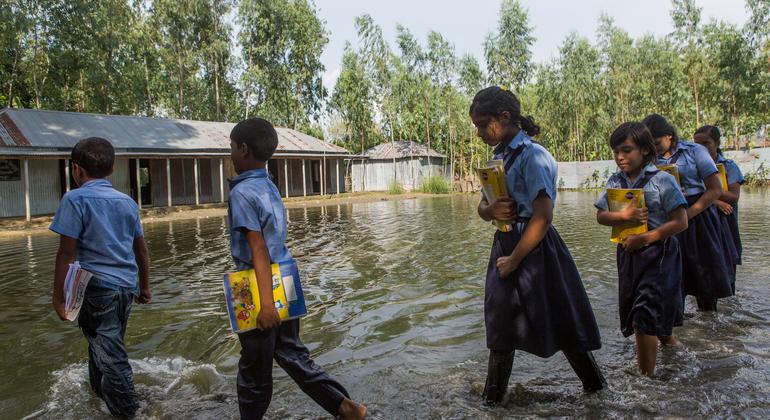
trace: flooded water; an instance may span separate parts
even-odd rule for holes
[[[596,224],[592,204],[596,193],[560,192],[554,223],[571,250],[581,272],[602,332],[603,348],[595,353],[610,384],[607,390],[591,395],[582,393],[580,383],[560,354],[545,360],[521,352],[516,355],[508,398],[502,407],[487,409],[480,402],[487,357],[483,319],[483,280],[494,228],[474,215],[478,196],[456,196],[290,210],[289,246],[300,263],[310,313],[302,322],[302,337],[317,361],[349,388],[352,395],[368,405],[373,418],[501,418],[510,416],[653,417],[770,417],[770,253],[770,221],[766,210],[770,200],[767,191],[742,193],[740,219],[744,248],[744,265],[738,269],[738,296],[720,301],[719,314],[700,314],[689,301],[685,326],[675,331],[685,346],[660,352],[658,378],[651,381],[635,372],[634,340],[621,337],[617,315],[617,277],[609,230]],[[140,417],[173,418],[236,418],[235,379],[239,346],[225,319],[221,275],[231,269],[225,218],[210,218],[145,224],[145,232],[152,259],[153,304],[134,308],[128,327],[127,343],[142,404]],[[64,419],[107,418],[106,407],[88,390],[86,344],[75,324],[59,322],[50,305],[52,269],[59,238],[48,233],[0,239],[0,418],[38,417]],[[279,368],[275,369],[275,390],[269,418],[325,417],[324,413]]]

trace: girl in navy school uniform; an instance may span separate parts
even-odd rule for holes
[[[665,345],[678,345],[677,341],[673,335],[673,327],[683,325],[683,302],[681,294],[681,273],[682,269],[679,245],[675,235],[688,227],[686,208],[687,203],[673,176],[658,170],[654,164],[656,157],[652,136],[644,124],[637,122],[628,122],[619,126],[610,136],[610,145],[613,150],[615,160],[620,170],[609,178],[606,188],[643,189],[645,208],[630,205],[626,210],[610,212],[606,190],[597,201],[597,220],[601,225],[614,226],[626,224],[648,224],[648,231],[642,234],[625,236],[617,247],[618,288],[621,331],[625,337],[635,334],[638,366],[643,374],[653,377],[655,367],[658,341]]]
[[[682,253],[683,274],[682,279],[684,295],[692,295],[696,297],[698,308],[702,311],[715,311],[717,299],[732,296],[733,263],[737,258],[737,252],[723,229],[716,210],[713,206],[714,201],[721,196],[722,188],[717,168],[715,164],[704,147],[695,143],[680,140],[674,127],[663,117],[657,114],[651,114],[642,121],[649,129],[653,137],[659,164],[676,164],[679,174],[680,182],[688,204],[688,228],[677,235]]]
[[[606,383],[590,351],[601,348],[599,332],[592,309],[576,266],[565,244],[551,224],[556,193],[556,162],[547,150],[530,138],[540,132],[533,119],[521,116],[519,100],[509,91],[496,87],[489,87],[477,93],[470,107],[470,116],[480,138],[488,145],[494,147],[495,158],[503,160],[510,199],[489,203],[483,198],[477,211],[483,219],[511,221],[515,228],[510,232],[496,231],[488,265],[485,288],[485,321],[488,347],[490,351],[487,378],[483,397],[487,404],[493,405],[502,401],[510,377],[515,350],[521,350],[546,358],[561,350],[580,379],[586,392],[601,390]]]
[[[737,164],[733,161],[724,157],[720,148],[721,134],[718,128],[707,124],[695,131],[694,140],[707,149],[712,159],[718,164],[724,164],[728,187],[728,191],[723,190],[721,196],[716,200],[714,205],[718,210],[723,229],[729,232],[737,253],[737,258],[733,264],[732,290],[735,294],[735,276],[736,266],[742,264],[742,245],[738,228],[737,217],[737,206],[740,195],[740,188],[745,181],[741,171]]]

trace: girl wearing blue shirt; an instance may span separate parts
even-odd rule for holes
[[[609,178],[606,188],[643,189],[645,208],[629,205],[626,210],[610,212],[606,190],[597,201],[597,220],[600,224],[610,226],[647,223],[648,229],[647,233],[626,236],[617,247],[618,288],[621,331],[625,337],[635,334],[638,365],[643,375],[654,376],[658,340],[664,345],[674,345],[679,344],[673,335],[673,327],[683,325],[683,302],[681,292],[681,260],[678,242],[674,235],[686,229],[688,224],[686,211],[687,203],[673,176],[657,169],[654,164],[656,157],[652,136],[644,124],[637,122],[628,122],[619,126],[611,135],[610,142],[619,171]]]
[[[724,157],[720,148],[721,134],[718,127],[707,125],[696,130],[694,137],[695,141],[706,148],[715,163],[724,165],[727,179],[728,191],[722,191],[721,196],[716,200],[714,205],[718,210],[723,229],[729,232],[732,243],[736,250],[737,258],[733,264],[733,273],[732,284],[733,294],[735,291],[735,276],[736,266],[742,264],[742,245],[738,228],[737,217],[737,206],[740,195],[740,188],[745,181],[741,171],[737,164],[733,161]]]
[[[477,211],[482,219],[510,221],[514,227],[511,232],[496,231],[488,264],[485,288],[485,319],[487,342],[490,353],[487,378],[483,396],[487,404],[495,405],[503,400],[511,371],[515,349],[522,350],[545,358],[562,351],[581,380],[586,391],[595,391],[603,388],[606,383],[591,353],[601,347],[599,331],[586,293],[576,266],[565,244],[551,224],[556,193],[556,163],[548,151],[530,137],[539,133],[539,127],[529,118],[521,116],[519,100],[509,91],[496,87],[489,87],[477,93],[470,107],[469,113],[479,137],[494,150],[495,158],[503,160],[507,179],[507,188],[511,199],[489,203],[483,198]]]
[[[653,137],[659,164],[676,164],[679,174],[680,182],[688,204],[688,228],[677,235],[682,253],[683,273],[682,278],[684,294],[696,296],[699,311],[715,311],[717,299],[733,295],[731,284],[733,260],[738,256],[733,246],[731,253],[724,253],[729,246],[727,238],[715,209],[712,205],[721,195],[722,189],[717,167],[704,147],[695,143],[683,141],[678,138],[675,128],[660,115],[652,114],[645,118],[643,122],[649,129]]]

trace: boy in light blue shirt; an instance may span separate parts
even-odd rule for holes
[[[70,264],[78,259],[82,268],[93,274],[86,290],[84,301],[79,314],[78,323],[89,344],[89,379],[93,391],[104,400],[110,412],[115,416],[132,417],[138,408],[138,398],[134,389],[132,372],[125,347],[124,338],[132,301],[143,304],[151,300],[149,281],[149,259],[136,203],[128,196],[116,190],[106,178],[112,173],[115,154],[112,146],[106,139],[93,137],[79,141],[72,150],[73,176],[79,187],[64,195],[49,229],[61,235],[56,261],[53,294],[53,306],[60,318],[66,320],[65,315],[63,285]]]
[[[269,179],[266,169],[267,160],[273,155],[278,143],[277,133],[270,122],[257,117],[239,122],[231,132],[231,157],[237,176],[231,181],[228,214],[232,256],[238,270],[255,269],[261,309],[257,317],[257,329],[238,334],[241,350],[237,378],[237,390],[241,419],[262,419],[269,405],[272,394],[272,371],[274,359],[309,396],[332,415],[345,419],[364,419],[367,408],[351,400],[346,389],[312,360],[308,350],[299,338],[300,320],[296,319],[281,322],[273,300],[271,264],[291,260],[292,256],[285,244],[287,235],[286,222],[286,211],[275,184]]]

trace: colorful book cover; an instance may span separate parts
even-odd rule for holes
[[[65,307],[65,318],[70,321],[74,321],[77,317],[82,306],[86,289],[89,282],[93,274],[81,268],[78,261],[70,265],[64,283]]]
[[[478,168],[478,175],[481,181],[482,189],[482,193],[489,204],[498,199],[509,197],[507,189],[505,173],[502,160],[492,160],[487,163],[487,168]],[[513,229],[512,225],[504,222],[495,220],[494,223],[501,232],[509,232]]]
[[[717,163],[716,165],[719,172],[719,174],[722,186],[723,191],[727,192],[729,188],[728,189],[728,184],[727,180],[726,171],[725,165],[722,163]]]
[[[254,269],[224,274],[224,289],[229,320],[233,332],[240,333],[252,330],[257,328],[257,319],[260,309],[260,301],[256,275]],[[281,320],[293,319],[306,315],[307,311],[298,269],[296,262],[293,260],[271,264],[273,297]]]
[[[609,211],[615,212],[624,210],[636,200],[638,208],[645,208],[644,194],[642,189],[615,189],[609,188],[607,192]],[[630,235],[636,235],[644,233],[648,231],[648,227],[646,223],[643,224],[625,224],[616,226],[612,226],[611,236],[610,240],[615,243],[620,243],[626,237]]]
[[[661,171],[666,172],[672,175],[676,180],[677,184],[681,186],[681,182],[678,169],[676,164],[669,164],[665,165],[657,165],[657,168]]]

